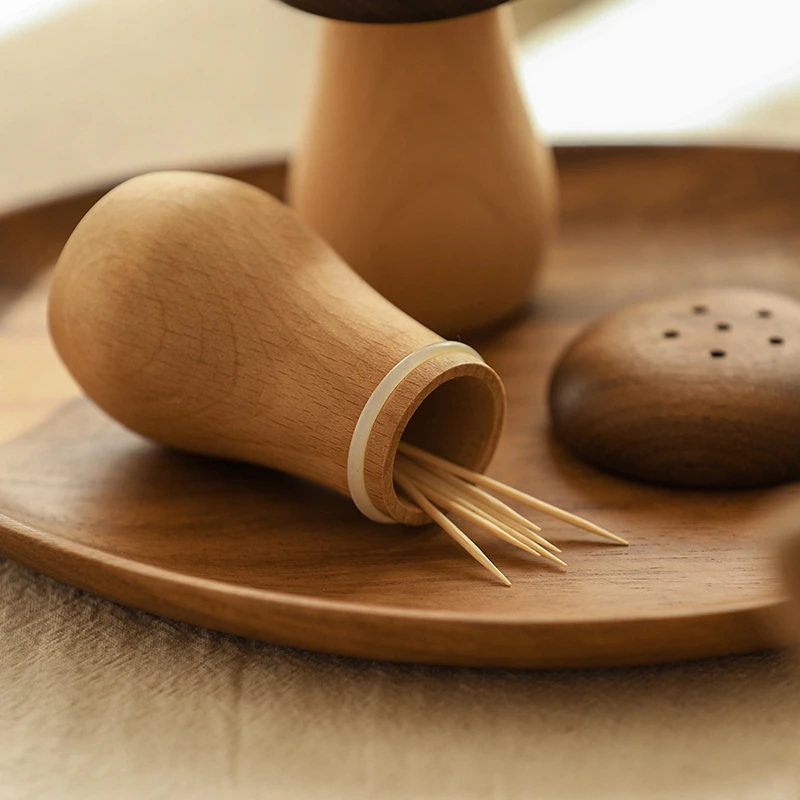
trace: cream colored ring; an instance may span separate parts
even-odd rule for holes
[[[444,354],[453,353],[467,354],[483,362],[481,356],[472,348],[462,342],[452,341],[442,341],[428,345],[413,352],[404,358],[387,373],[374,390],[362,410],[353,432],[349,448],[347,470],[348,489],[353,501],[362,514],[374,521],[386,524],[395,523],[393,519],[384,514],[373,505],[367,490],[365,480],[365,461],[367,445],[374,426],[383,407],[393,392],[412,371],[429,360]]]

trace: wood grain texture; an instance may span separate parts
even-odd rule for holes
[[[547,520],[544,532],[566,550],[571,570],[564,576],[474,532],[475,537],[515,584],[510,590],[497,585],[435,528],[394,530],[362,520],[346,499],[277,472],[163,451],[120,429],[82,401],[61,410],[42,426],[0,449],[0,552],[45,572],[108,597],[167,616],[270,641],[353,655],[448,664],[535,666],[590,666],[645,663],[750,651],[776,642],[763,623],[784,600],[774,571],[771,532],[761,521],[761,508],[777,496],[800,499],[798,488],[732,492],[677,491],[635,484],[605,474],[576,459],[551,436],[546,405],[547,374],[561,350],[588,321],[622,305],[667,290],[728,281],[799,293],[800,161],[796,153],[735,150],[603,149],[565,150],[560,154],[566,214],[561,238],[538,295],[537,312],[474,343],[502,375],[509,391],[509,424],[489,474],[600,523],[631,539],[630,549],[609,548],[560,523]],[[28,424],[28,416],[18,416],[22,400],[48,388],[49,396],[35,401],[40,415],[75,393],[45,339],[43,287],[35,288],[1,320],[0,364],[20,382],[15,402],[6,394],[0,404],[4,432]]]
[[[319,16],[345,21],[365,23],[412,23],[446,19],[479,12],[499,5],[506,0],[416,0],[412,3],[405,0],[282,0],[289,5]]]
[[[792,620],[796,630],[796,637],[800,640],[800,537],[799,533],[800,525],[796,525],[791,534],[786,540],[781,552],[782,560],[782,570],[788,592],[791,598],[794,611]],[[795,508],[796,520],[800,517]]]
[[[419,26],[379,27],[326,23],[318,68],[317,85],[304,135],[292,164],[288,197],[303,218],[331,244],[355,270],[387,298],[427,326],[450,338],[506,318],[526,303],[552,234],[555,200],[554,176],[549,150],[537,139],[519,89],[510,56],[509,26],[502,9],[451,21]]]
[[[349,445],[362,410],[380,381],[408,354],[442,339],[391,305],[353,272],[283,204],[260,189],[230,178],[190,172],[162,172],[137,177],[118,186],[92,207],[69,238],[55,268],[50,296],[49,325],[56,348],[78,383],[101,408],[128,428],[165,445],[203,454],[253,462],[300,476],[347,494]],[[505,395],[497,374],[470,351],[436,355],[406,375],[379,413],[366,445],[365,483],[373,504],[384,514],[407,524],[423,524],[427,517],[395,493],[392,478],[396,449],[402,434],[421,446],[482,470],[495,452],[504,414]]]
[[[800,646],[800,501],[790,495],[785,501],[779,499],[772,507],[767,518],[770,529],[773,530],[776,543],[777,564],[789,601],[785,608],[773,617],[772,623],[775,636]]]
[[[588,327],[567,348],[554,370],[550,390],[550,406],[555,430],[560,439],[589,462],[629,478],[667,486],[711,488],[740,488],[770,485],[800,478],[800,302],[789,296],[745,287],[697,287],[620,308]]]
[[[774,570],[780,581],[786,596],[786,602],[777,608],[767,619],[769,634],[773,639],[800,648],[800,500],[793,484],[784,494],[778,489],[774,494],[774,498],[764,510],[758,523],[768,532],[774,559]]]

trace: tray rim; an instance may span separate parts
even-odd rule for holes
[[[154,565],[115,554],[74,541],[70,546],[70,556],[79,553],[81,562],[92,567],[102,561],[130,575],[149,575],[168,583],[261,600],[267,605],[286,606],[350,615],[354,612],[378,617],[418,619],[452,623],[471,623],[476,621],[494,626],[515,628],[599,625],[629,625],[656,620],[672,621],[687,619],[686,613],[671,608],[670,612],[646,613],[636,616],[622,616],[576,619],[538,620],[533,617],[517,615],[510,617],[479,612],[467,612],[405,608],[400,606],[331,599],[255,587],[239,583],[190,575],[180,571]],[[7,536],[24,535],[47,552],[58,555],[66,551],[60,543],[65,538],[51,532],[39,531],[12,517],[0,512],[0,543],[7,544]],[[737,605],[726,605],[722,610],[711,604],[701,613],[687,617],[696,620],[776,609],[789,602],[789,597],[777,596],[772,599],[744,602]],[[31,559],[15,559],[25,565],[61,580],[55,572],[45,572]],[[65,581],[74,586],[74,581]],[[99,594],[93,589],[86,590]]]
[[[598,669],[656,665],[738,655],[778,646],[764,635],[766,627],[789,607],[790,600],[756,601],[690,615],[675,613],[599,619],[537,621],[520,617],[506,618],[491,615],[409,609],[295,595],[199,577],[143,563],[78,544],[68,551],[58,544],[63,538],[50,532],[43,533],[5,515],[0,515],[0,541],[4,556],[67,585],[164,620],[172,620],[234,636],[337,656],[446,667],[520,669]],[[94,569],[102,569],[104,575],[131,579],[148,578],[153,582],[183,591],[196,603],[175,605],[167,616],[147,600],[132,600],[131,594],[97,589],[93,579],[75,580],[69,569],[61,569],[48,557],[78,552],[82,563],[91,567],[83,575],[92,575]],[[572,636],[585,640],[628,635],[638,628],[647,628],[650,637],[655,629],[668,628],[674,623],[685,625],[682,648],[669,647],[666,653],[643,638],[640,651],[619,656],[611,647],[588,647],[582,657],[543,654],[540,649],[554,633],[557,640]],[[252,630],[245,624],[233,624],[203,608],[203,604],[219,602],[245,603],[255,600],[261,613],[276,613],[276,628]],[[365,636],[374,624],[384,633],[386,624],[403,633],[410,622],[418,638],[421,629],[437,646],[394,648],[388,655],[380,638],[375,645]],[[526,637],[526,648],[514,647],[515,653],[476,652],[468,646],[477,630],[501,637],[509,632]],[[737,644],[711,645],[706,640],[700,650],[691,643],[710,630],[734,622],[757,630],[757,643],[752,634]],[[362,628],[360,636],[330,639],[305,633],[305,620],[329,622],[335,635],[336,625],[343,622],[349,629],[356,619]],[[12,537],[22,534],[37,544],[26,553],[16,550]],[[291,631],[287,632],[285,611],[291,613]],[[101,558],[86,558],[86,552],[101,553]],[[28,555],[42,551],[41,561]]]

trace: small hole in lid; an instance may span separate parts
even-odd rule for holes
[[[707,314],[709,310],[707,306],[703,305],[696,305],[692,307],[693,313],[698,315]]]
[[[726,351],[717,349],[709,351],[712,358],[722,358],[726,356]]]
[[[784,340],[782,337],[774,336],[769,338],[769,342],[773,345],[780,345],[784,344]]]
[[[757,312],[758,317],[763,318],[771,318],[772,314],[771,310],[767,309],[762,309]]]
[[[667,330],[663,332],[664,339],[665,338],[676,338],[680,335],[679,331],[671,329],[672,330]]]
[[[724,322],[720,322],[716,324],[716,326],[717,330],[722,331],[727,331],[731,330],[731,325],[728,323]]]

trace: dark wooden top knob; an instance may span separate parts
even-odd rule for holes
[[[675,487],[756,487],[800,478],[800,303],[785,295],[734,287],[693,289],[624,308],[594,323],[573,341],[554,370],[550,390],[550,405],[555,432],[574,452],[597,466],[634,479]]]
[[[411,3],[404,0],[284,0],[288,5],[316,15],[346,21],[366,23],[411,23],[438,20],[461,16],[486,10],[502,4],[506,0],[415,0]]]

